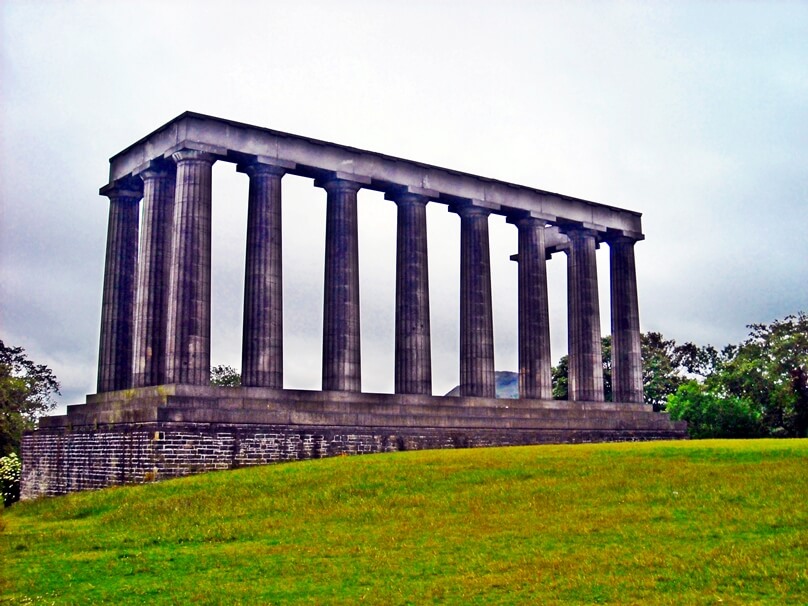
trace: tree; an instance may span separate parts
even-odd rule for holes
[[[679,352],[674,340],[665,340],[661,333],[649,332],[641,334],[641,348],[643,367],[643,389],[645,402],[653,405],[655,410],[664,410],[668,395],[673,394],[684,379]],[[568,355],[560,358],[558,365],[552,369],[553,394],[554,399],[566,400],[568,396]],[[604,391],[604,397],[607,402],[612,400],[611,336],[602,337],[602,356]]]
[[[739,345],[728,345],[720,351],[711,346],[699,347],[689,343],[682,346],[682,365],[698,379],[699,390],[691,387],[681,390],[669,402],[688,423],[701,424],[702,429],[696,430],[701,437],[718,437],[726,435],[730,424],[738,421],[738,415],[752,415],[758,424],[757,435],[792,437],[804,437],[808,431],[808,316],[801,312],[767,324],[751,324],[748,338]],[[698,420],[726,415],[724,420],[708,423]]]
[[[241,377],[239,371],[233,367],[228,365],[218,365],[213,367],[212,366],[210,381],[212,386],[225,387],[239,387],[241,384]]]
[[[35,429],[38,418],[52,409],[55,405],[52,394],[59,394],[59,384],[53,373],[47,366],[35,363],[28,359],[22,347],[9,347],[0,339],[0,456],[7,455],[18,451],[23,431]]]
[[[685,420],[688,424],[688,433],[691,438],[745,438],[760,437],[763,433],[760,412],[747,400],[733,396],[721,397],[712,392],[704,385],[695,380],[690,380],[679,386],[677,392],[668,398],[667,408],[673,420]]]
[[[805,379],[808,374],[808,315],[801,312],[767,324],[751,324],[749,337],[718,365],[718,369],[704,381],[712,392],[742,398],[755,404],[760,412],[763,425],[771,436],[805,437],[808,429],[808,386]]]

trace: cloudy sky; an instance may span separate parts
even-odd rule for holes
[[[725,2],[349,1],[76,1],[0,1],[0,147],[0,338],[52,367],[62,384],[61,404],[77,403],[94,390],[108,204],[96,191],[107,182],[108,158],[186,109],[434,164],[640,211],[647,239],[636,248],[642,327],[678,340],[721,345],[743,339],[748,323],[770,321],[808,306],[808,2]],[[325,195],[304,178],[284,178],[285,376],[287,388],[320,388]],[[359,192],[363,379],[364,391],[392,392],[395,207],[376,192]],[[239,366],[247,179],[227,163],[214,166],[213,362]],[[459,220],[438,203],[428,205],[435,393],[445,393],[458,382]],[[516,369],[516,266],[507,257],[516,251],[516,228],[492,216],[491,233],[497,369]],[[549,263],[553,359],[566,353],[565,260],[560,256]],[[609,334],[607,246],[598,253],[603,330]]]

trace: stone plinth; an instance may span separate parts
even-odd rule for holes
[[[672,423],[667,416],[643,404],[538,400],[501,400],[486,398],[329,392],[259,388],[223,388],[183,385],[165,385],[89,396],[86,404],[68,407],[67,415],[42,419],[40,430],[26,434],[23,440],[23,499],[125,483],[167,478],[205,471],[278,461],[397,450],[576,442],[613,441],[684,438],[685,423]]]

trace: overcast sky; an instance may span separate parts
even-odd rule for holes
[[[107,1],[61,2],[2,0],[0,7],[2,154],[0,158],[0,339],[25,348],[34,360],[51,366],[62,384],[61,404],[77,403],[94,391],[108,201],[96,192],[108,179],[108,158],[186,109],[420,161],[640,211],[646,239],[636,247],[642,330],[660,331],[669,338],[719,346],[742,339],[750,322],[768,322],[808,306],[808,2],[716,2],[358,1],[324,2]],[[320,389],[325,194],[306,179],[284,177],[285,386]],[[359,204],[363,391],[392,392],[395,206],[376,192],[361,191]],[[247,177],[228,163],[214,165],[213,362],[240,366]],[[435,393],[444,393],[458,383],[459,220],[440,204],[428,205]],[[516,370],[516,266],[507,257],[516,251],[516,229],[499,216],[490,220],[497,370]],[[565,259],[560,255],[549,262],[553,360],[566,353]],[[609,333],[608,246],[598,252],[603,333]]]

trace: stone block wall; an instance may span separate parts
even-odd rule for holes
[[[145,424],[120,424],[101,427],[45,428],[25,435],[22,444],[23,473],[22,478],[22,498],[27,499],[124,484],[154,481],[208,471],[229,469],[251,465],[334,456],[425,449],[492,446],[547,443],[640,440],[678,438],[682,435],[662,429],[636,431],[582,430],[522,430],[399,428],[268,425],[222,425],[162,422]]]

